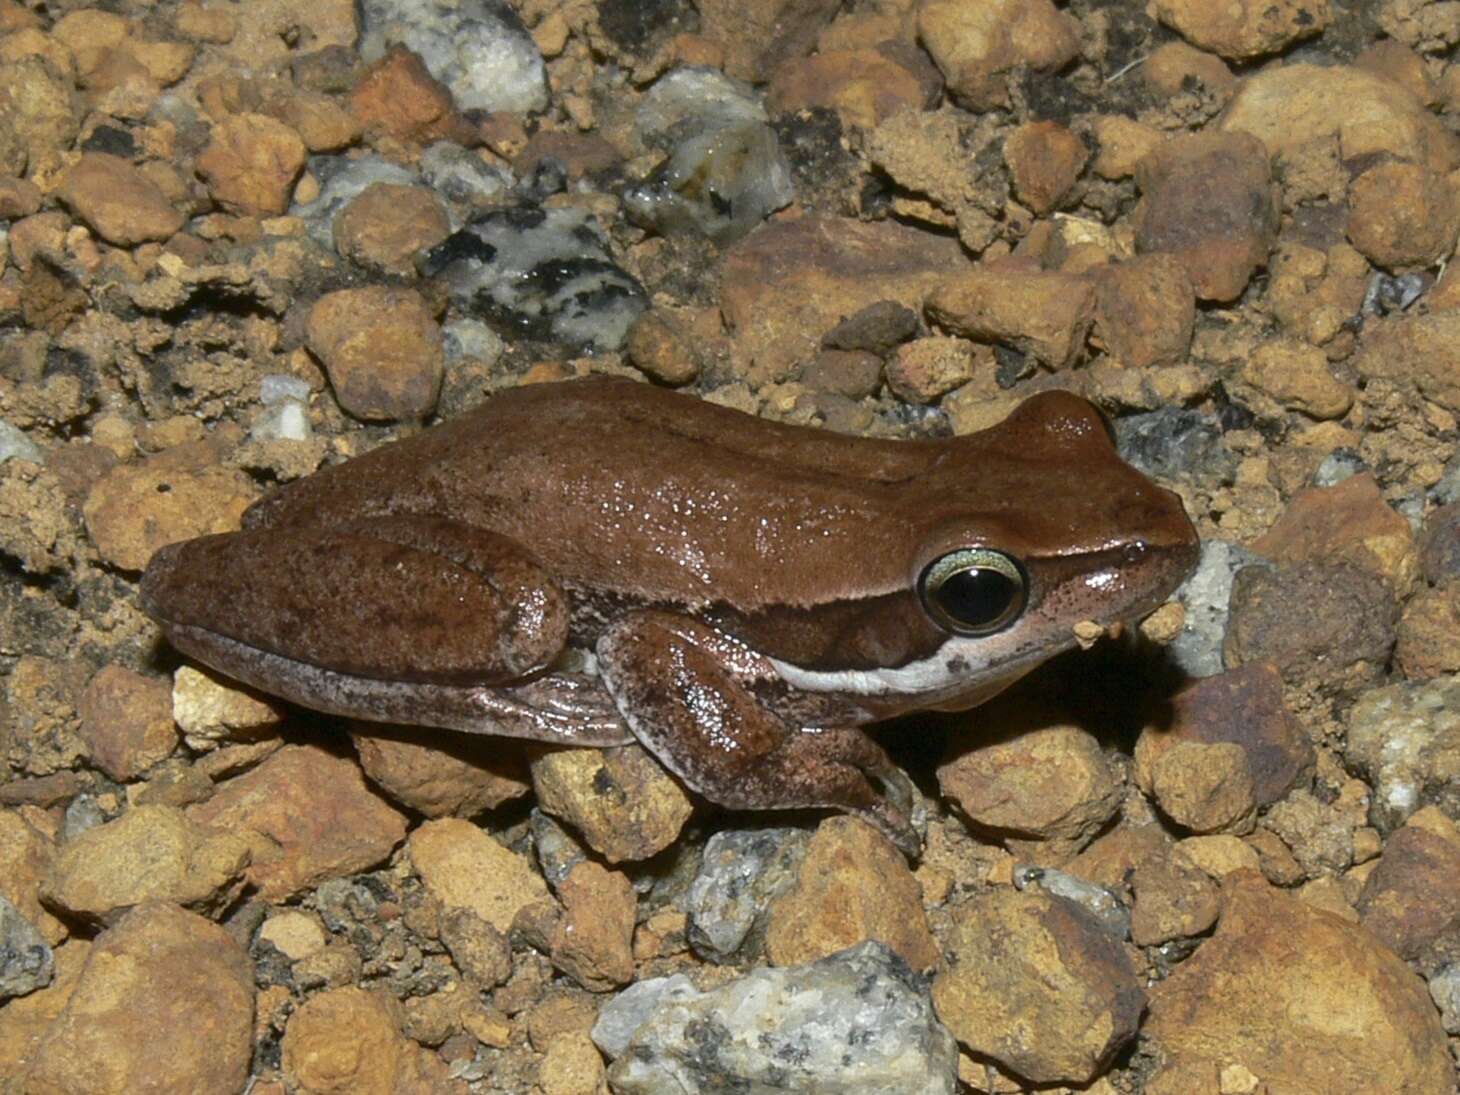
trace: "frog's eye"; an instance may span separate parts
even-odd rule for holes
[[[951,552],[933,561],[924,571],[919,582],[919,591],[926,610],[939,623],[958,634],[986,635],[1004,628],[1019,615],[1026,603],[1027,585],[1023,570],[1012,557],[991,549],[971,548]]]

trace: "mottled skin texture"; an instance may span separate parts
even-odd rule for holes
[[[912,443],[859,439],[778,424],[626,380],[594,380],[517,388],[450,422],[283,488],[248,511],[244,531],[171,545],[156,554],[143,579],[143,603],[179,648],[232,676],[310,707],[355,717],[584,744],[617,744],[636,737],[695,789],[721,804],[743,807],[837,806],[866,816],[911,850],[904,801],[888,802],[867,776],[906,799],[906,781],[856,725],[910,709],[972,707],[1072,643],[1075,622],[1128,620],[1155,607],[1194,565],[1197,538],[1178,501],[1120,460],[1096,411],[1077,397],[1056,391],[1031,398],[999,426],[960,438]],[[1028,583],[1024,611],[994,635],[956,635],[929,615],[917,586],[920,574],[947,551],[992,547],[1016,559]],[[587,667],[572,665],[571,651],[592,652]]]

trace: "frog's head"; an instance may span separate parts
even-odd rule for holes
[[[981,702],[1046,659],[1076,644],[1076,625],[1089,621],[1105,626],[1140,618],[1163,602],[1195,566],[1199,540],[1179,498],[1126,463],[1116,451],[1108,425],[1091,403],[1069,393],[1054,391],[1030,397],[1000,424],[950,442],[898,514],[912,553],[904,558],[906,596],[885,598],[844,631],[839,649],[843,667],[780,664],[783,676],[800,688],[854,692],[885,711],[928,707],[966,707]]]
[[[1000,424],[963,439],[943,470],[950,507],[926,536],[912,578],[925,613],[949,637],[939,650],[943,658],[966,657],[987,672],[1029,666],[1073,644],[1075,626],[1088,620],[1106,626],[1142,617],[1163,602],[1190,572],[1198,559],[1199,540],[1177,494],[1158,486],[1118,456],[1108,423],[1090,403],[1067,392],[1052,391],[1029,398]],[[959,487],[958,476],[992,476],[997,490],[986,483]]]

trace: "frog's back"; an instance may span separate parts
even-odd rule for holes
[[[666,599],[783,597],[803,566],[845,565],[851,543],[865,559],[885,540],[907,534],[885,518],[900,486],[924,473],[940,457],[937,445],[858,439],[774,423],[689,397],[627,381],[605,379],[521,387],[494,397],[475,410],[423,433],[290,484],[252,508],[246,520],[250,526],[335,522],[406,512],[446,516],[511,536],[564,579],[612,587],[617,572],[654,585]],[[886,544],[900,559],[889,585],[901,582],[905,547]]]

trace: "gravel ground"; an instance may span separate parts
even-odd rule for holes
[[[1460,284],[1449,267],[1460,229],[1460,5],[1442,0],[513,0],[104,0],[0,0],[0,1093],[836,1091],[1454,1095],[1460,1035]],[[563,750],[325,718],[248,691],[183,659],[137,605],[139,574],[163,544],[229,529],[268,490],[465,412],[505,388],[595,374],[628,376],[781,422],[886,439],[949,437],[991,427],[1031,393],[1067,388],[1106,411],[1125,458],[1180,494],[1204,541],[1201,565],[1170,603],[1122,639],[1056,659],[1011,693],[969,714],[908,717],[878,735],[928,798],[923,856],[912,865],[866,823],[839,815],[727,813],[685,790],[640,748]]]

